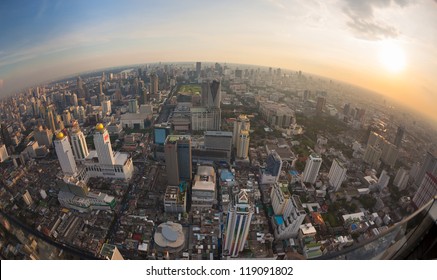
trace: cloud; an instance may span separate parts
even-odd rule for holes
[[[348,18],[347,26],[354,32],[356,37],[368,40],[381,40],[387,38],[394,38],[400,35],[399,29],[379,19],[375,15],[375,10],[379,10],[391,8],[397,6],[403,8],[411,4],[414,1],[408,0],[367,0],[363,1],[357,0],[343,0],[345,4],[344,3],[343,11]]]

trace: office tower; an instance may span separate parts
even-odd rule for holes
[[[239,139],[240,131],[245,130],[249,131],[250,129],[250,121],[247,117],[246,115],[239,115],[239,117],[235,120],[234,124],[233,135],[233,143],[234,147],[237,147],[238,139]]]
[[[387,172],[386,170],[383,170],[380,175],[378,181],[379,190],[381,191],[387,187],[390,179],[390,177]]]
[[[274,150],[272,150],[267,157],[266,161],[266,165],[265,169],[262,173],[262,178],[263,178],[268,175],[273,177],[274,179],[274,183],[276,183],[279,179],[282,167],[282,160],[278,153]]]
[[[318,97],[317,100],[316,108],[316,112],[319,116],[321,114],[326,104],[326,99],[323,97]]]
[[[55,114],[53,105],[49,105],[46,110],[46,123],[47,125],[51,130],[54,134],[56,131]]]
[[[36,141],[37,141],[39,146],[43,146],[50,147],[52,146],[53,136],[53,134],[51,130],[46,128],[41,127],[43,126],[38,126],[34,132],[34,137]]]
[[[178,185],[180,181],[191,181],[192,175],[192,165],[191,144],[191,140],[190,136],[186,135],[169,135],[166,140],[164,145],[166,166],[167,170],[168,185]]]
[[[394,143],[399,149],[401,146],[402,142],[405,131],[405,127],[401,126],[400,125],[397,129],[397,132],[395,138]]]
[[[201,93],[202,105],[203,107],[216,108],[220,108],[221,96],[221,85],[220,81],[214,80],[212,82],[208,81],[204,81],[201,86]]]
[[[339,159],[334,159],[331,166],[328,176],[329,180],[329,184],[334,187],[334,191],[337,192],[341,186],[346,177],[346,174],[347,170],[343,163],[338,160]]]
[[[13,142],[7,127],[5,124],[1,124],[0,129],[1,135],[1,139],[7,148],[9,148],[11,146]]]
[[[322,163],[322,159],[319,155],[315,154],[311,154],[308,158],[306,162],[305,168],[302,176],[303,180],[303,182],[308,182],[312,184],[314,184],[316,180]]]
[[[196,73],[197,77],[200,77],[201,73],[201,62],[196,62]]]
[[[9,157],[6,146],[3,144],[1,145],[0,146],[0,163],[5,161],[5,160],[9,159]]]
[[[102,108],[102,112],[103,116],[107,116],[111,115],[111,101],[109,100],[105,100],[107,101],[102,101],[101,104]]]
[[[298,234],[300,226],[305,219],[306,213],[302,206],[302,203],[297,195],[291,195],[286,185],[276,183],[272,188],[270,195],[272,207],[275,215],[272,217],[273,221],[273,226],[275,238],[278,240],[282,240],[292,238],[296,238]]]
[[[236,153],[237,158],[242,159],[246,159],[248,158],[249,144],[250,139],[249,132],[248,130],[241,130],[240,132],[238,141],[237,146],[237,155]]]
[[[99,163],[103,165],[114,165],[115,162],[110,140],[109,134],[102,123],[100,123],[96,125],[96,130],[94,134],[94,143],[96,150],[98,158]]]
[[[425,158],[424,162],[421,166],[419,170],[415,179],[415,184],[419,187],[427,172],[435,176],[436,176],[437,172],[437,157],[430,152],[428,151]]]
[[[59,130],[63,130],[65,128],[64,123],[62,119],[62,116],[60,115],[56,115],[55,118],[56,129]]]
[[[204,135],[205,142],[204,140],[204,142],[205,150],[210,151],[225,152],[229,162],[231,156],[232,148],[232,136],[233,138],[232,132],[222,131],[206,131]]]
[[[77,94],[73,93],[71,99],[71,105],[75,107],[77,107],[79,103],[78,104],[78,99]]]
[[[137,113],[138,111],[138,103],[136,99],[130,99],[128,102],[128,112],[131,113]]]
[[[364,154],[363,160],[367,163],[373,168],[377,167],[379,160],[382,154],[382,150],[377,146],[374,146],[368,145]]]
[[[436,196],[437,196],[437,177],[429,172],[426,172],[424,177],[416,193],[413,198],[413,201],[415,205],[419,208],[423,206]]]
[[[405,189],[408,183],[409,177],[408,170],[407,172],[404,168],[400,168],[397,173],[394,180],[393,185],[397,187],[401,190]]]
[[[162,124],[157,124],[154,126],[153,135],[153,140],[154,144],[158,145],[163,146],[166,140],[167,136],[171,134],[171,125],[168,123],[160,123]]]
[[[54,141],[55,145],[55,148],[62,170],[65,176],[66,175],[73,176],[77,174],[77,168],[72,151],[70,144],[67,137],[61,132],[59,132],[56,136],[56,140]]]
[[[394,167],[398,157],[399,153],[399,149],[394,145],[387,141],[385,141],[383,145],[383,149],[381,157],[381,160],[386,164],[392,167]]]
[[[158,74],[152,73],[150,76],[150,94],[155,95],[157,95],[159,91],[159,79],[157,75]]]
[[[223,249],[226,254],[232,257],[237,257],[239,252],[243,251],[248,235],[252,217],[254,212],[253,206],[249,200],[247,193],[241,189],[234,199],[234,203],[230,208],[227,215],[226,222],[226,226],[224,238],[224,245]]]
[[[81,160],[86,158],[89,154],[88,148],[86,142],[85,137],[83,133],[78,126],[72,129],[71,138],[71,143],[74,155],[77,160]]]
[[[83,81],[81,77],[79,76],[77,79],[77,94],[78,98],[86,98],[85,93],[85,91]]]
[[[62,116],[63,122],[65,127],[66,125],[67,127],[71,125],[71,114],[69,110],[64,110]]]

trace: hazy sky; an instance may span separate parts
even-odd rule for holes
[[[163,61],[204,61],[254,64],[285,68],[318,74],[352,83],[390,96],[421,111],[437,121],[437,0],[338,0],[316,1],[311,0],[187,1],[97,1],[84,0],[33,1],[0,1],[0,95],[38,82],[82,71],[112,66]]]

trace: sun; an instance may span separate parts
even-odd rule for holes
[[[405,69],[406,65],[406,59],[404,51],[397,45],[391,42],[383,42],[379,54],[379,58],[381,63],[385,68],[387,70],[391,72],[396,73],[401,71]]]

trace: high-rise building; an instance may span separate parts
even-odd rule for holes
[[[200,77],[201,73],[201,62],[196,62],[196,73],[197,77]]]
[[[318,97],[317,100],[316,108],[316,112],[319,116],[321,114],[326,104],[326,99],[323,97]]]
[[[111,101],[109,100],[104,100],[106,101],[102,101],[101,104],[102,108],[102,112],[103,116],[106,116],[111,115],[112,110],[111,109]]]
[[[395,138],[394,143],[399,149],[401,146],[402,142],[405,131],[405,127],[401,126],[400,125],[397,129],[396,137]]]
[[[248,158],[249,144],[250,139],[249,132],[248,130],[241,130],[239,134],[239,138],[237,144],[237,155],[236,153],[237,158],[242,159],[246,159]]]
[[[194,177],[194,182],[192,187],[191,204],[191,209],[198,210],[207,209],[211,209],[214,204],[216,204],[216,174],[214,169],[212,166],[202,165],[198,167],[197,173]]]
[[[399,154],[399,150],[397,146],[394,145],[387,141],[385,141],[383,147],[382,155],[381,156],[381,160],[386,164],[392,167],[394,167],[397,160]]]
[[[205,149],[205,150],[210,151],[216,151],[225,152],[227,156],[226,157],[230,160],[231,153],[232,149],[232,132],[222,131],[206,131],[204,135],[205,139],[204,143]]]
[[[1,138],[2,141],[4,145],[5,144],[7,148],[11,146],[13,142],[7,127],[5,124],[1,124],[0,128]]]
[[[64,110],[62,116],[64,126],[68,126],[67,127],[71,125],[71,114],[69,110]]]
[[[53,134],[51,130],[46,128],[41,127],[43,126],[38,126],[34,132],[34,137],[36,141],[37,141],[39,146],[42,146],[51,147],[53,140]]]
[[[233,257],[237,257],[239,252],[243,251],[249,232],[251,221],[254,211],[253,207],[249,199],[247,194],[245,190],[241,190],[234,199],[234,203],[230,208],[227,215],[226,222],[226,226],[224,238],[224,251],[226,255]]]
[[[261,184],[272,184],[276,183],[279,179],[281,173],[282,165],[282,160],[278,153],[274,150],[272,150],[269,154],[266,159],[266,163],[265,168],[262,169],[261,176]]]
[[[214,80],[212,82],[208,81],[204,81],[202,84],[201,88],[202,106],[206,107],[215,108],[220,108],[221,96],[221,85],[220,81]]]
[[[150,76],[150,94],[155,95],[157,95],[159,92],[159,79],[157,74],[153,73]]]
[[[272,218],[273,220],[274,234],[276,239],[281,240],[292,238],[296,238],[298,234],[300,226],[305,218],[306,214],[298,195],[291,195],[286,185],[276,183],[271,190],[270,196],[273,210],[275,214]]]
[[[382,150],[377,146],[368,145],[364,154],[363,160],[374,168],[378,166],[378,163],[380,158],[382,154]]]
[[[426,172],[424,177],[413,199],[414,204],[419,208],[423,206],[427,203],[437,195],[437,177],[430,173],[431,172]]]
[[[138,111],[138,103],[136,99],[130,99],[128,102],[128,112],[131,113],[137,113]]]
[[[168,185],[178,185],[182,181],[191,181],[192,175],[192,165],[191,144],[191,140],[190,136],[186,135],[169,135],[166,140],[164,145],[165,153],[165,158],[167,171]]]
[[[61,132],[59,132],[56,136],[56,140],[54,141],[55,147],[56,152],[64,175],[71,176],[75,176],[77,173],[77,167],[75,162],[73,153],[69,142],[67,137]]]
[[[331,166],[328,176],[329,180],[329,184],[334,187],[334,191],[337,192],[341,186],[346,177],[346,174],[347,170],[343,163],[338,160],[339,159],[334,159]]]
[[[46,122],[47,126],[51,129],[52,133],[55,133],[56,131],[55,114],[53,105],[49,105],[46,109]]]
[[[82,131],[77,127],[74,127],[72,131],[71,136],[71,140],[72,144],[73,152],[74,155],[77,160],[82,160],[86,158],[89,154],[88,148],[86,142],[85,137]]]
[[[405,189],[408,183],[409,179],[409,173],[404,168],[400,168],[397,173],[393,182],[393,185],[397,187],[401,190]]]
[[[387,172],[386,170],[383,170],[380,175],[378,181],[378,186],[380,191],[381,191],[387,187],[390,179],[390,177]]]
[[[171,134],[171,125],[168,123],[160,123],[162,124],[157,124],[154,126],[153,135],[153,140],[154,144],[158,145],[163,146],[167,137],[167,136]]]
[[[316,180],[322,163],[322,159],[319,155],[315,154],[311,154],[308,158],[306,162],[305,168],[302,177],[302,181],[304,182],[308,182],[312,184],[314,184]]]
[[[424,162],[421,166],[419,170],[415,179],[415,184],[419,187],[427,172],[432,174],[432,175],[436,176],[437,172],[437,157],[430,152],[427,152]]]
[[[94,134],[94,143],[96,150],[98,158],[99,163],[103,165],[114,165],[115,161],[114,158],[114,154],[112,150],[109,134],[108,132],[102,123],[100,123],[96,125],[96,130]]]
[[[233,135],[233,141],[234,147],[237,147],[237,145],[240,133],[243,130],[250,130],[250,121],[247,117],[246,115],[239,115],[239,117],[235,120],[234,124]]]

